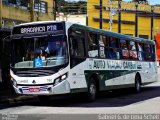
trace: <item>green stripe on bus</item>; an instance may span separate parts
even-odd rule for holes
[[[99,86],[100,90],[105,90],[109,89],[105,86],[105,81],[107,80],[111,80],[111,79],[126,75],[139,71],[137,70],[104,70],[106,71],[102,70],[103,71],[99,70],[95,70],[91,71],[89,70],[85,70],[87,71],[84,71],[87,83],[89,82],[90,78],[94,76],[95,78],[94,74],[95,75],[98,77],[99,82]]]

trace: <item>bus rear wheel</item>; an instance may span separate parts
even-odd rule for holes
[[[88,94],[87,92],[88,101],[91,102],[95,101],[97,93],[97,88],[96,81],[92,78],[91,78],[88,85]]]
[[[135,92],[137,93],[141,92],[141,83],[140,76],[138,74],[135,78]]]

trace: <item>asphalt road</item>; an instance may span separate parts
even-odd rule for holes
[[[12,103],[5,104],[0,104],[0,114],[2,114],[1,118],[10,117],[14,117],[21,120],[22,119],[26,120],[30,117],[32,118],[29,120],[35,120],[39,119],[46,120],[52,119],[57,120],[75,120],[82,119],[80,120],[87,119],[85,120],[96,119],[101,119],[106,118],[105,114],[113,115],[118,114],[118,115],[129,114],[148,114],[146,115],[155,114],[160,114],[160,80],[157,82],[143,87],[142,92],[137,94],[132,91],[131,89],[127,89],[119,90],[111,92],[105,92],[100,95],[95,102],[91,103],[86,102],[83,98],[83,95],[73,96],[64,96],[60,98],[51,98],[53,99],[49,102],[45,103],[40,102],[37,98],[27,100],[17,101],[12,101]],[[8,116],[11,114],[19,115],[17,116]],[[156,117],[153,118],[157,118],[160,119],[160,115]],[[146,117],[147,118],[152,119],[153,116],[149,116],[152,118]],[[125,116],[119,116],[122,117],[118,119],[121,119]],[[116,116],[112,116],[114,119],[114,117],[119,118]]]

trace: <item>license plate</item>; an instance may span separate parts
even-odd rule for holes
[[[41,90],[38,88],[29,88],[29,91],[32,92],[39,92]]]

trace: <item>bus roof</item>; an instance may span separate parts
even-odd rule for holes
[[[24,23],[17,25],[13,26],[16,27],[22,26],[31,25],[42,24],[55,23],[60,23],[65,21],[35,21],[37,22],[32,22]]]

